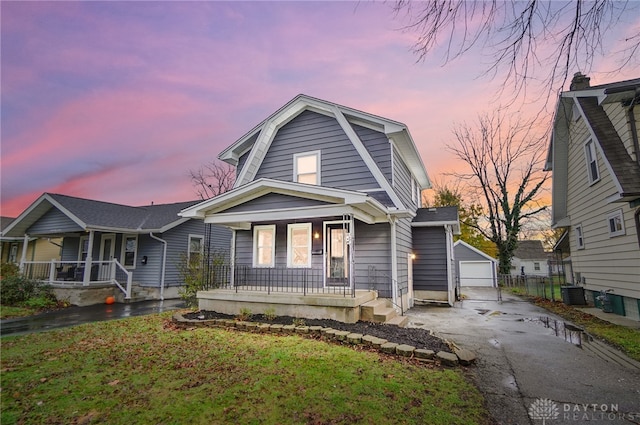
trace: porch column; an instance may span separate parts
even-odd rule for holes
[[[236,253],[235,255],[236,247],[236,230],[232,228],[232,234],[230,252],[230,285],[233,289],[235,286],[235,259]]]
[[[24,270],[26,259],[27,252],[29,241],[29,236],[30,235],[26,234],[24,235],[23,244],[21,258],[20,262],[20,266],[19,268],[21,272],[24,272]]]
[[[89,231],[89,236],[87,252],[87,256],[85,260],[85,266],[83,278],[83,286],[88,286],[90,281],[91,275],[92,256],[92,252],[94,240],[94,230]]]

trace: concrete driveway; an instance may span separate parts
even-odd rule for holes
[[[569,327],[567,341],[562,327],[558,332],[546,327],[541,317],[550,317],[550,325],[555,325],[554,318],[562,323],[562,319],[530,303],[510,294],[502,294],[503,301],[498,303],[495,288],[462,288],[462,294],[467,297],[453,308],[426,306],[416,306],[408,312],[410,327],[424,327],[461,347],[474,351],[478,355],[477,364],[468,369],[473,380],[483,393],[496,422],[500,424],[640,424],[640,364],[601,344],[583,343],[579,346],[578,334]]]

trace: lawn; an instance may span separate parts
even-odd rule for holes
[[[84,325],[55,331],[2,339],[1,378],[1,423],[128,424],[136,423],[189,424],[342,424],[360,423],[395,424],[484,424],[491,423],[480,394],[459,369],[443,369],[382,356],[378,353],[296,336],[281,336],[248,333],[212,328],[178,330],[170,322],[170,313]]]

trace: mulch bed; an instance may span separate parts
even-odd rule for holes
[[[409,345],[419,349],[433,350],[435,352],[441,351],[452,352],[451,348],[441,339],[431,334],[429,330],[418,328],[402,328],[394,325],[390,325],[360,321],[356,323],[350,324],[328,319],[304,319],[304,325],[309,326],[321,326],[365,335],[369,335],[388,340],[390,342]],[[219,313],[212,311],[198,311],[183,314],[184,318],[190,320],[236,319],[235,316]],[[278,316],[270,320],[261,314],[253,314],[247,321],[274,324],[290,325],[294,324],[294,320],[301,320],[288,316]]]

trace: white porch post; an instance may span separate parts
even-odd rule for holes
[[[27,252],[29,241],[29,235],[25,233],[24,237],[20,263],[20,267],[19,267],[21,272],[24,272],[24,270],[26,259]]]
[[[231,287],[235,287],[235,258],[236,252],[235,254],[236,248],[236,230],[232,228],[232,233],[230,255],[230,285]]]
[[[87,251],[87,256],[85,260],[85,266],[83,278],[83,286],[88,286],[90,281],[91,274],[92,256],[92,252],[94,240],[94,232],[92,229],[89,233],[89,237]]]

